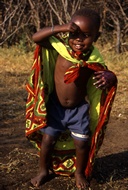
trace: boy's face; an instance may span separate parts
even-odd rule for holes
[[[99,32],[97,30],[95,26],[95,22],[94,24],[93,22],[90,18],[82,16],[75,16],[71,21],[77,25],[77,30],[74,32],[70,32],[69,35],[69,45],[72,49],[72,50],[76,52],[77,51],[85,52],[86,53],[90,48],[91,47],[93,42],[96,41],[99,36]]]

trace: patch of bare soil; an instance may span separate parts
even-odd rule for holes
[[[61,176],[51,176],[51,179],[45,184],[39,188],[34,188],[30,183],[30,179],[36,175],[38,168],[38,160],[37,151],[27,140],[24,133],[25,129],[25,103],[27,95],[24,86],[27,77],[27,73],[21,74],[17,74],[10,72],[3,72],[0,78],[0,92],[1,96],[0,109],[0,172],[0,190],[30,190],[34,189],[51,190],[76,190],[74,178],[65,177]],[[102,146],[98,154],[94,168],[93,176],[90,187],[90,190],[128,190],[128,123],[128,104],[127,100],[128,94],[128,86],[124,85],[128,82],[128,76],[121,78],[123,73],[120,73],[119,78],[119,85],[116,98],[113,107],[109,124],[107,129],[105,138]]]

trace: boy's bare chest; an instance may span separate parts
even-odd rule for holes
[[[79,71],[79,75],[77,79],[73,82],[66,84],[64,81],[64,76],[66,71],[72,66],[73,66],[73,63],[69,62],[71,61],[66,60],[60,56],[59,56],[56,63],[54,78],[55,80],[55,87],[58,98],[62,106],[66,107],[70,107],[75,106],[81,102],[84,98],[86,94],[86,87],[88,80],[92,73],[92,71],[87,68],[82,67]]]
[[[55,74],[58,79],[59,76],[59,79],[63,78],[65,73],[70,67],[74,65],[75,64],[71,62],[60,56],[59,55],[56,63],[55,72]],[[81,82],[82,81],[84,82],[88,80],[88,79],[91,75],[93,71],[89,69],[86,67],[80,67],[79,74],[79,78],[78,76],[77,82]]]
[[[73,64],[73,63],[68,60],[67,60],[61,56],[59,55],[56,62],[56,69],[59,69],[64,72],[69,68],[74,65]]]

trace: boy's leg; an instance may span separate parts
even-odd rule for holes
[[[89,184],[86,179],[85,172],[85,170],[87,165],[89,153],[89,148],[88,141],[83,141],[75,139],[74,138],[74,142],[76,150],[76,170],[75,174],[76,182],[76,186],[79,188],[85,188],[89,186]]]
[[[37,187],[39,186],[46,181],[49,174],[49,160],[51,157],[52,150],[55,142],[55,138],[49,135],[45,134],[44,134],[42,139],[41,148],[40,154],[39,167],[39,172],[37,176],[35,178],[31,179],[31,183],[35,186]]]

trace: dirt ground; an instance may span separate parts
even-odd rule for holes
[[[76,190],[74,178],[58,176],[51,178],[52,179],[39,188],[34,188],[30,183],[31,178],[36,175],[38,168],[38,160],[37,151],[27,140],[24,133],[25,129],[25,103],[27,95],[25,88],[25,84],[28,74],[26,73],[16,73],[10,70],[11,71],[5,69],[1,71],[0,84],[0,92],[1,96],[0,109],[0,164],[0,190],[30,190],[34,189],[51,190]],[[94,169],[93,176],[90,187],[90,190],[128,190],[128,103],[127,99],[128,95],[128,77],[123,69],[119,71],[121,72],[117,72],[119,82],[117,94],[115,100],[111,114],[110,120],[108,126],[105,137],[104,142],[98,154],[95,165]],[[4,65],[5,68],[8,65]]]

